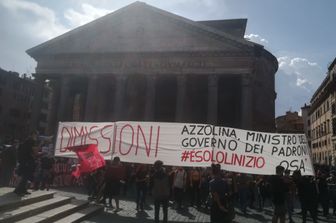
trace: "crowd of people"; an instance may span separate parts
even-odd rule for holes
[[[31,193],[26,190],[28,189],[39,190],[49,190],[50,187],[79,186],[83,186],[83,182],[82,179],[77,179],[73,177],[71,167],[77,163],[77,159],[59,158],[54,157],[54,149],[50,138],[42,139],[38,137],[38,133],[34,131],[28,138],[21,143],[13,144],[6,152],[6,156],[0,158],[6,162],[0,162],[1,166],[2,166],[1,176],[4,182],[0,182],[2,186],[12,186],[17,188],[13,191],[18,195],[23,196]]]
[[[155,217],[155,222],[159,222],[159,211],[161,206],[163,211],[163,222],[167,222],[168,216],[168,208],[170,204],[179,212],[191,207],[210,212],[211,222],[231,222],[235,216],[235,208],[240,210],[242,214],[247,214],[250,209],[263,210],[267,201],[273,203],[273,222],[284,222],[288,215],[289,222],[293,222],[294,207],[299,203],[303,222],[306,222],[308,211],[313,221],[317,223],[318,207],[322,206],[322,215],[327,217],[332,214],[336,216],[336,172],[317,168],[315,176],[302,176],[299,170],[292,172],[280,166],[276,167],[276,174],[272,176],[253,175],[241,173],[234,173],[221,170],[220,165],[213,165],[207,168],[189,167],[180,167],[164,166],[163,162],[157,161],[152,165],[142,164],[122,163],[118,156],[111,161],[107,161],[105,166],[93,172],[82,175],[80,180],[71,177],[65,181],[81,182],[87,189],[90,200],[104,204],[116,212],[120,212],[119,198],[132,188],[136,189],[134,201],[138,212],[144,211],[146,206],[149,202],[148,196],[154,201]],[[28,139],[17,147],[17,157],[18,165],[15,173],[21,177],[14,191],[19,197],[28,194],[28,182],[32,182],[33,189],[46,189],[55,184],[55,178],[59,178],[59,181],[64,181],[63,177],[70,172],[69,162],[64,159],[56,161],[47,148],[47,144],[38,143],[37,134],[33,133]]]
[[[242,214],[247,214],[250,208],[263,212],[265,202],[272,203],[274,212],[273,222],[284,222],[287,214],[290,223],[293,222],[294,207],[299,203],[303,222],[306,222],[307,212],[309,212],[313,221],[317,223],[318,205],[322,207],[324,216],[336,215],[336,176],[334,171],[328,172],[317,170],[316,177],[310,176],[302,176],[300,170],[292,173],[281,166],[276,167],[276,175],[272,176],[252,175],[248,174],[228,172],[221,170],[219,164],[208,168],[191,168],[164,166],[160,160],[153,165],[137,164],[122,164],[117,156],[112,163],[108,162],[105,168],[84,176],[89,193],[89,199],[102,203],[118,212],[120,209],[118,200],[121,192],[125,193],[127,189],[135,186],[136,190],[135,202],[137,211],[143,211],[146,203],[146,198],[149,194],[154,200],[155,216],[158,216],[159,207],[162,206],[164,215],[164,222],[166,222],[167,212],[169,202],[178,211],[182,211],[191,206],[203,210],[209,210],[212,222],[230,222],[235,216],[234,207],[239,208]],[[116,206],[112,206],[112,199],[116,200]],[[332,212],[328,209],[332,207]]]

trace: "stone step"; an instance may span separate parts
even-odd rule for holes
[[[0,188],[0,211],[8,210],[9,209],[27,205],[30,204],[46,200],[52,198],[53,198],[55,192],[45,191],[35,191],[30,194],[31,195],[21,196],[23,197],[16,195],[18,194],[13,193],[14,189],[15,188],[11,188],[5,187],[4,188]]]
[[[72,198],[68,197],[59,196],[55,196],[55,197],[42,201],[23,206],[19,206],[19,207],[0,212],[0,223],[4,223],[15,222],[22,219],[27,218],[40,213],[60,206],[65,204],[70,203]]]
[[[28,218],[26,218],[20,221],[16,221],[19,223],[47,223],[54,222],[71,214],[86,207],[88,205],[88,201],[86,201],[72,200],[70,203],[63,205],[47,211],[45,211]]]
[[[55,222],[56,223],[73,223],[80,222],[104,210],[104,208],[103,206],[93,205],[89,205],[89,206],[85,208],[63,218]]]

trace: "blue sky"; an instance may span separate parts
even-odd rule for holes
[[[315,1],[311,0],[146,0],[142,0],[149,4],[193,20],[206,20],[221,19],[244,18],[248,19],[246,38],[261,44],[279,59],[279,70],[276,75],[276,89],[277,93],[276,108],[276,115],[282,115],[288,110],[299,111],[303,104],[309,101],[314,92],[324,78],[329,64],[336,56],[336,42],[335,15],[336,1],[332,0]],[[20,73],[34,73],[36,63],[26,54],[25,50],[108,13],[134,2],[130,0],[61,0],[53,1],[45,0],[0,0],[0,33],[1,38],[0,49],[0,67],[7,70],[16,71]]]

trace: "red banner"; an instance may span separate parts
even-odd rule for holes
[[[94,171],[100,168],[105,166],[105,161],[103,157],[99,152],[96,144],[89,144],[89,145],[85,145],[73,147],[70,149],[73,151],[77,154],[80,164],[79,169],[80,173],[89,173]]]

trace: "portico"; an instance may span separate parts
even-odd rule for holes
[[[247,20],[225,20],[197,22],[183,18],[140,2],[136,2],[126,7],[26,51],[38,62],[35,77],[41,80],[50,80],[54,91],[52,104],[55,112],[51,119],[54,130],[59,121],[117,121],[122,120],[206,123],[239,128],[269,131],[274,129],[274,75],[277,69],[277,59],[261,46],[243,39]],[[237,29],[225,28],[228,23],[235,25]],[[214,28],[221,23],[223,28]],[[39,103],[34,105],[38,109]]]

